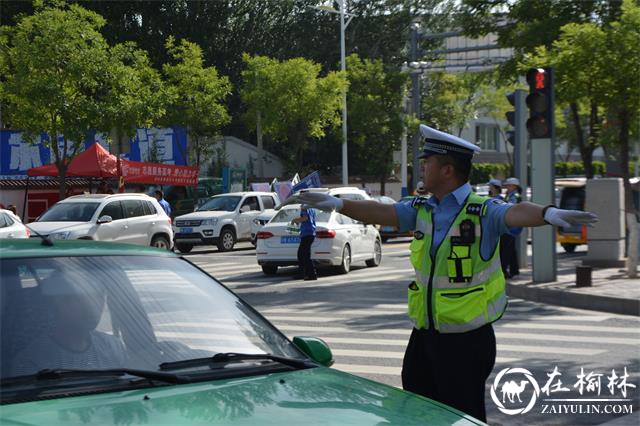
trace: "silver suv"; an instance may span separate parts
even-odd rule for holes
[[[55,204],[35,221],[27,226],[32,230],[53,239],[86,239],[136,244],[156,247],[166,249],[171,249],[173,242],[171,220],[166,214],[155,198],[142,194],[92,194],[72,196]],[[37,236],[32,233],[31,237]]]
[[[249,241],[251,237],[251,227],[254,219],[266,209],[273,209],[279,202],[278,196],[274,193],[268,192],[257,192],[251,191],[222,194],[214,196],[192,213],[176,217],[174,223],[175,239],[176,247],[180,252],[189,253],[195,245],[216,245],[220,251],[231,251],[237,241]]]

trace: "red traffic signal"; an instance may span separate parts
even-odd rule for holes
[[[526,80],[529,86],[529,94],[526,99],[526,104],[530,112],[530,117],[527,121],[527,128],[532,138],[553,138],[554,122],[553,118],[554,110],[553,83],[553,73],[551,68],[530,68],[526,74]]]

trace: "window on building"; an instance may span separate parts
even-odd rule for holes
[[[482,150],[498,151],[499,145],[499,129],[497,125],[489,124],[484,124],[476,124],[476,143],[480,146]]]

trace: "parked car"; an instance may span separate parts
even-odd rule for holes
[[[568,178],[566,179],[556,179],[555,184],[556,193],[559,198],[558,206],[563,209],[584,210],[585,206],[586,192],[586,178]],[[578,245],[587,244],[587,225],[574,225],[569,227],[557,227],[557,242],[560,243],[564,250],[569,253],[573,253]]]
[[[201,269],[170,252],[118,244],[87,241],[54,241],[52,246],[42,245],[39,237],[0,244],[1,335],[0,424],[28,425],[147,424],[181,425],[222,424],[228,425],[297,424],[313,423],[320,424],[423,424],[427,418],[429,424],[465,426],[483,424],[452,408],[408,392],[329,368],[333,361],[331,350],[320,338],[294,337],[292,342],[249,305]],[[86,350],[76,350],[84,343]]]
[[[387,242],[389,238],[408,237],[413,237],[413,230],[406,231],[401,233],[398,228],[394,226],[386,225],[379,225],[378,229],[380,233],[382,242]],[[385,196],[374,196],[374,200],[384,204],[393,204],[397,202],[393,199]],[[411,200],[415,197],[410,197]]]
[[[349,272],[353,262],[363,261],[372,268],[379,265],[382,257],[381,240],[377,229],[372,225],[364,224],[334,211],[330,212],[317,211],[316,220],[316,237],[311,247],[311,259],[317,267],[334,267],[341,273],[345,274]],[[293,204],[284,207],[277,213],[275,217],[258,232],[256,252],[258,262],[265,274],[272,275],[277,273],[278,267],[285,266],[297,265],[297,251],[300,241],[300,235],[289,227],[291,220],[300,216],[300,204]]]
[[[21,238],[29,238],[30,234],[29,230],[22,222],[19,217],[9,210],[0,209],[0,238],[8,239]]]
[[[83,239],[118,242],[150,246],[166,249],[171,249],[173,245],[173,234],[171,226],[171,220],[166,214],[155,198],[150,197],[144,194],[124,193],[120,194],[90,194],[73,196],[58,202],[40,216],[36,221],[29,224],[30,229],[51,239]]]
[[[355,187],[336,187],[338,188],[323,189],[315,188],[311,190],[317,190],[326,191],[330,194],[339,198],[342,198],[354,200],[361,200],[372,199],[365,191]],[[257,244],[257,234],[263,226],[267,223],[276,215],[277,211],[273,209],[265,209],[265,211],[259,215],[253,220],[251,234],[251,242],[255,247]]]
[[[176,247],[180,252],[189,253],[195,245],[216,245],[219,251],[231,251],[237,241],[249,241],[251,237],[251,232],[253,220],[266,209],[273,209],[279,202],[277,194],[269,192],[259,192],[252,191],[223,194],[214,196],[192,213],[176,217],[174,223]]]

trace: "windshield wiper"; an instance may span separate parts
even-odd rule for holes
[[[306,360],[302,360],[284,357],[268,354],[252,354],[227,352],[229,353],[219,353],[211,357],[197,358],[172,362],[166,362],[159,365],[159,369],[164,371],[182,369],[202,366],[214,363],[226,363],[240,362],[246,360],[269,360],[298,369],[303,369],[315,367],[315,364]]]
[[[112,369],[43,369],[34,374],[4,378],[0,382],[0,387],[43,381],[52,380],[79,379],[93,377],[114,377],[127,375],[174,384],[179,384],[190,383],[191,381],[188,377],[156,371],[141,370],[124,368],[116,368]]]

